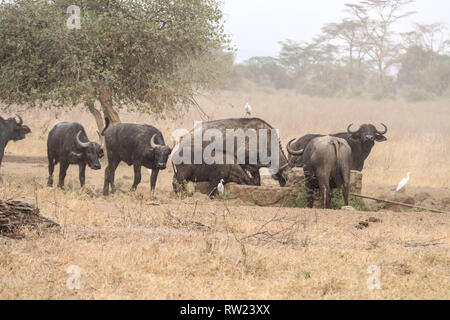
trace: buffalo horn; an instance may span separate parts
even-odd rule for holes
[[[84,143],[80,141],[80,136],[82,132],[83,131],[79,131],[76,137],[76,140],[78,144],[81,148],[88,148],[89,144],[89,142],[86,142]]]
[[[347,129],[347,132],[350,134],[354,134],[358,132],[359,131],[352,131],[351,128],[353,125],[353,123],[349,125]]]
[[[378,133],[382,135],[386,134],[388,131],[388,129],[386,125],[382,123],[380,124],[384,127],[385,131],[382,132],[377,130]]]
[[[162,145],[160,145],[156,144],[155,139],[157,134],[154,134],[151,139],[151,147],[153,148],[162,147]]]
[[[23,119],[18,115],[16,115],[16,119],[15,119],[17,124],[20,126],[24,125],[23,124]]]
[[[304,149],[298,151],[292,150],[291,145],[294,140],[297,140],[295,139],[294,139],[290,141],[287,146],[287,151],[292,155],[302,155],[304,151]]]

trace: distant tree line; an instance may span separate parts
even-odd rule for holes
[[[323,26],[320,34],[310,42],[299,42],[291,40],[282,41],[279,57],[253,57],[240,64],[233,64],[226,88],[233,89],[255,87],[292,90],[300,94],[328,97],[335,96],[369,96],[375,98],[402,96],[410,100],[423,100],[435,97],[450,96],[450,44],[448,27],[445,23],[423,24],[415,24],[412,31],[405,33],[395,33],[395,24],[414,13],[405,9],[415,0],[366,0],[359,3],[346,5],[347,17],[337,23],[329,23]]]

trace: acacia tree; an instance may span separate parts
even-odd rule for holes
[[[346,4],[347,7],[353,18],[359,21],[363,30],[366,40],[365,52],[375,64],[377,67],[382,96],[387,96],[387,75],[390,68],[397,62],[401,52],[401,45],[395,41],[396,34],[393,30],[393,26],[400,20],[414,13],[415,12],[405,12],[404,8],[415,0],[368,0],[362,1],[357,4]]]
[[[223,32],[221,4],[218,0],[70,0],[28,0],[0,1],[0,100],[8,105],[15,103],[39,108],[46,107],[70,108],[82,103],[94,115],[99,129],[103,128],[102,113],[115,123],[120,122],[118,112],[121,108],[164,116],[171,113],[176,114],[195,103],[194,96],[196,92],[214,82],[222,74],[213,58],[221,56],[213,53],[228,45],[228,38]],[[96,101],[100,101],[101,111],[94,106]]]
[[[348,65],[352,71],[354,66],[355,54],[358,63],[358,67],[360,67],[365,54],[364,53],[364,49],[365,37],[360,22],[355,20],[345,19],[338,23],[329,23],[323,26],[322,31],[324,38],[331,41],[336,40],[339,42],[339,47],[346,51],[348,55]]]
[[[450,33],[447,24],[439,22],[438,23],[426,24],[422,24],[416,23],[413,31],[402,34],[404,38],[406,48],[417,47],[421,48],[426,51],[435,53],[439,55],[447,53],[450,46]]]

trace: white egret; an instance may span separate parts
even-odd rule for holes
[[[398,191],[405,187],[410,180],[410,176],[411,174],[409,171],[407,174],[407,177],[401,180],[401,181],[398,185],[396,191]]]
[[[221,193],[221,195],[224,194],[224,187],[223,183],[224,181],[225,180],[221,179],[219,185],[218,183],[217,189],[220,195]]]
[[[152,169],[147,169],[148,172],[151,177],[152,171]]]
[[[250,116],[252,112],[252,108],[248,102],[247,102],[245,107],[245,111],[247,116]]]

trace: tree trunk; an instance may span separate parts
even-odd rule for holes
[[[120,123],[121,123],[120,117],[119,117],[118,113],[114,110],[112,96],[110,87],[107,85],[103,85],[100,89],[99,99],[103,110],[104,116],[109,118],[111,121],[113,126],[114,125]]]
[[[102,132],[104,128],[104,123],[102,115],[100,111],[95,108],[94,103],[89,103],[88,105],[87,103],[88,110],[91,112],[95,119],[98,129],[99,132]]]
[[[382,97],[385,98],[387,95],[387,88],[386,83],[385,72],[381,66],[379,69],[380,77],[380,81]]]

